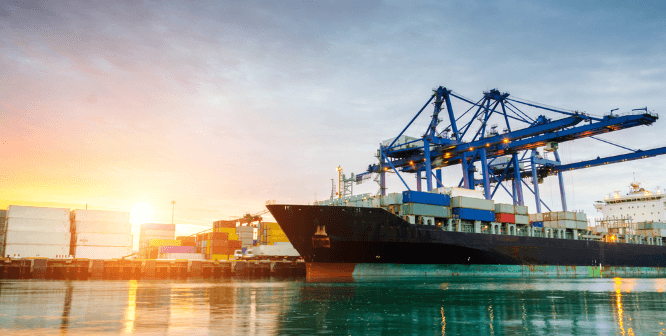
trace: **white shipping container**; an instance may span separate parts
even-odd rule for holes
[[[558,220],[558,228],[567,229],[575,229],[577,228],[577,224],[575,220]]]
[[[392,205],[401,204],[403,203],[402,198],[402,193],[390,193],[385,199],[385,204],[383,205]]]
[[[93,221],[110,222],[129,223],[130,217],[129,212],[109,211],[93,210],[79,209],[71,211],[71,220],[76,221]]]
[[[73,240],[72,244],[78,246],[106,246],[119,247],[132,246],[132,235],[128,234],[114,234],[92,233],[75,233],[75,236]]]
[[[515,208],[516,214],[523,215],[527,215],[528,213],[528,208],[527,206],[515,205]],[[543,221],[541,220],[543,219],[539,220],[537,221]]]
[[[25,231],[48,232],[70,232],[70,220],[49,220],[45,219],[23,218],[8,218],[7,220],[6,229],[16,231]]]
[[[586,214],[582,212],[576,212],[575,215],[575,220],[578,221],[585,221],[586,223],[587,219]]]
[[[576,220],[576,216],[574,212],[562,211],[558,212],[557,211],[558,220],[571,220],[575,221]]]
[[[93,246],[74,246],[74,257],[77,258],[100,259],[105,259],[120,258],[129,255],[133,253],[131,246],[123,247],[94,246]]]
[[[515,214],[516,212],[515,206],[512,204],[506,204],[496,203],[495,206],[495,212],[497,213],[510,214]]]
[[[73,221],[71,225],[72,225],[72,231],[79,233],[104,233],[127,234],[131,234],[131,224],[129,223],[112,222],[98,221]]]
[[[10,230],[6,232],[6,244],[35,245],[70,245],[71,239],[71,233],[67,232],[46,232],[24,231],[16,231]]]
[[[441,193],[450,195],[451,197],[455,197],[462,196],[470,198],[485,199],[485,197],[482,191],[470,189],[454,187],[449,188],[443,187],[441,188],[445,188],[443,193],[442,191]]]
[[[7,210],[7,218],[21,218],[44,219],[48,220],[69,221],[69,209],[63,208],[34,207],[28,206],[24,206],[10,205]]]
[[[495,208],[493,200],[480,199],[459,196],[457,197],[451,197],[451,208],[466,208],[477,209],[482,210],[495,211]]]
[[[582,230],[587,230],[587,222],[585,221],[576,221],[577,229]]]
[[[515,224],[529,225],[529,219],[528,215],[520,215],[516,214],[515,217]]]
[[[5,247],[4,256],[14,258],[46,257],[47,258],[64,258],[70,254],[70,245],[36,245],[14,244],[7,244]]]

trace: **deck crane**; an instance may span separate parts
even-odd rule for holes
[[[563,211],[567,208],[562,172],[666,154],[666,146],[649,150],[632,150],[595,136],[637,126],[651,125],[658,119],[658,115],[650,112],[646,108],[636,109],[622,115],[610,113],[601,117],[580,112],[556,108],[513,97],[496,89],[485,92],[480,100],[474,101],[442,86],[434,89],[430,98],[397,137],[381,144],[378,151],[379,164],[370,165],[366,172],[356,175],[357,180],[370,173],[377,173],[380,178],[380,194],[385,195],[385,174],[390,170],[395,172],[407,189],[411,191],[400,172],[417,174],[417,190],[421,190],[422,174],[425,174],[426,189],[431,192],[434,178],[437,188],[442,186],[441,168],[461,164],[462,174],[459,186],[470,189],[482,186],[486,199],[491,199],[500,187],[512,197],[514,204],[524,205],[523,187],[527,188],[535,197],[537,212],[541,213],[541,205],[548,207],[540,198],[539,185],[546,176],[558,175]],[[589,137],[629,150],[630,153],[562,165],[557,149],[559,143]],[[403,136],[405,132],[432,102],[434,108],[433,115],[422,137],[414,138]],[[524,106],[556,114],[562,118],[556,119],[541,115],[534,117],[522,111],[518,106]],[[454,98],[470,106],[463,114],[455,115],[452,102]],[[553,153],[555,159],[546,159],[539,154],[538,147]],[[442,114],[448,122],[441,132]],[[503,124],[502,133],[492,122]],[[481,170],[479,175],[476,163],[480,164]]]

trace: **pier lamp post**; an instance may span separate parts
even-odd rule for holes
[[[174,220],[175,204],[176,204],[175,200],[172,200],[171,205],[172,203],[172,225],[174,224]]]

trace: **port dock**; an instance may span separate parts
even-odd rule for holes
[[[106,260],[80,259],[58,259],[36,258],[17,259],[5,258],[0,260],[0,279],[35,279],[58,280],[89,280],[93,279],[112,280],[188,279],[194,278],[203,279],[217,279],[239,277],[264,278],[271,277],[305,277],[305,263],[301,261],[270,261],[242,260],[220,261],[194,260],[143,260],[139,259],[131,260],[118,259]]]

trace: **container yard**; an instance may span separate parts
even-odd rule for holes
[[[188,236],[176,236],[176,224],[145,223],[140,226],[139,251],[135,254],[132,250],[133,243],[129,213],[123,212],[20,206],[11,205],[7,210],[0,210],[0,249],[4,258],[0,259],[0,279],[163,279],[248,277],[301,277],[305,275],[305,266],[277,223],[263,223],[257,215],[249,220],[227,220],[215,221],[211,230]],[[256,246],[259,256],[241,255]],[[262,243],[273,249],[262,250],[258,245]],[[258,242],[257,235],[262,232],[262,241]]]

